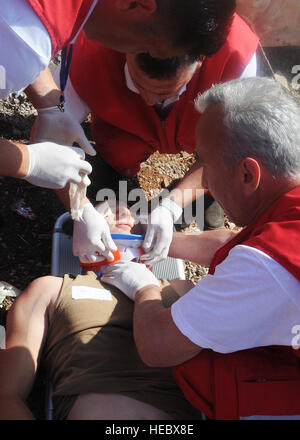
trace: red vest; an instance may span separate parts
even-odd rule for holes
[[[124,72],[125,55],[104,47],[98,42],[88,40],[82,31],[74,46],[73,58],[70,73],[71,80],[77,92],[88,105],[92,112],[92,132],[96,145],[102,156],[110,165],[125,175],[134,175],[138,172],[140,164],[156,151],[163,153],[178,153],[183,150],[192,153],[195,147],[195,127],[199,117],[194,107],[194,100],[199,92],[203,92],[215,84],[239,77],[253,56],[258,46],[258,39],[243,20],[236,15],[226,42],[217,54],[205,59],[204,63],[198,69],[179,100],[174,105],[163,126],[153,107],[146,104],[140,95],[129,90],[126,84]]]
[[[277,346],[249,349],[227,354],[220,354],[207,349],[203,350],[194,358],[180,365],[173,368],[174,377],[190,402],[210,418],[219,419],[234,419],[254,415],[291,415],[300,414],[300,350],[295,350],[291,347]],[[209,273],[213,275],[216,266],[223,261],[234,246],[241,244],[257,248],[269,255],[278,262],[300,281],[300,255],[299,251],[300,235],[300,186],[281,197],[261,216],[244,229],[232,240],[216,252],[211,264]],[[291,342],[293,336],[291,332]]]
[[[93,0],[27,0],[46,28],[51,39],[52,45],[52,58],[75,37],[88,13],[93,2]]]

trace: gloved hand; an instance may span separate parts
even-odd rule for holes
[[[148,285],[155,285],[160,287],[160,283],[150,270],[143,264],[137,263],[130,261],[118,261],[118,262],[108,265],[103,268],[101,281],[105,282],[109,284],[113,285],[118,288],[132,300],[134,301],[135,299],[136,292],[142,288]]]
[[[74,119],[70,113],[60,111],[58,107],[50,107],[42,109],[38,109],[38,116],[33,126],[30,139],[31,143],[50,142],[58,143],[59,144],[72,146],[75,141],[87,154],[94,156],[96,152],[86,137],[83,129],[79,123]]]
[[[63,146],[48,142],[42,142],[44,143],[26,145],[29,156],[29,166],[27,174],[23,179],[34,185],[46,188],[59,189],[65,187],[68,182],[80,183],[82,179],[81,173],[84,174],[90,174],[92,170],[92,166],[86,161],[84,161],[85,155],[81,149],[76,147]]]
[[[143,244],[143,248],[145,252],[142,258],[148,264],[152,265],[168,257],[169,248],[172,240],[173,234],[174,221],[178,219],[182,212],[181,207],[171,200],[167,199],[163,199],[160,205],[155,208],[148,217],[148,223],[147,230]]]
[[[109,227],[103,215],[97,212],[97,211],[90,202],[83,206],[82,220],[78,221],[74,220],[73,241],[73,254],[79,257],[80,261],[84,263],[94,262],[103,260],[105,258],[111,261],[114,259],[113,255],[110,251],[116,251],[117,247],[111,237]]]

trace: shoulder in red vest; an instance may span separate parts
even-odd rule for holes
[[[72,40],[79,30],[93,3],[93,0],[27,0],[27,1],[41,20],[46,28],[52,41],[52,57],[54,57],[57,53],[60,50]]]
[[[232,240],[218,250],[214,257],[210,267],[210,273],[213,274],[216,266],[223,261],[234,246],[241,244],[257,248],[270,256],[289,271],[295,277],[300,281],[300,258],[298,246],[300,239],[300,187],[297,187],[283,195],[264,213],[245,228]]]

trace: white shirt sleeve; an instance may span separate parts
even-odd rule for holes
[[[91,111],[87,104],[85,102],[77,93],[71,81],[71,78],[69,77],[66,85],[64,93],[65,99],[65,111],[72,114],[75,120],[81,123],[85,120]],[[60,72],[61,66],[59,65],[55,71],[53,76],[56,83],[60,88]]]
[[[173,319],[179,330],[193,342],[203,348],[208,348],[221,353],[227,353],[260,346],[277,345],[292,345],[293,327],[300,323],[300,308],[299,281],[273,259],[259,250],[250,247],[239,245],[232,249],[226,259],[216,267],[215,275],[208,275],[202,280],[190,291],[173,304],[171,310]]]
[[[50,37],[45,27],[26,0],[2,0],[0,11],[0,98],[5,99],[11,92],[20,92],[34,81],[50,62],[52,46]]]
[[[256,52],[244,70],[241,76],[239,77],[242,78],[255,77],[257,74],[257,65]]]

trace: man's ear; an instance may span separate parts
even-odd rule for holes
[[[126,10],[140,9],[141,12],[153,14],[157,9],[157,4],[156,0],[135,0],[137,1],[129,0],[117,0],[116,2],[116,6],[121,10],[125,11]]]
[[[239,165],[239,175],[241,183],[243,186],[246,193],[250,194],[256,191],[260,183],[261,177],[261,169],[259,163],[254,159],[249,157],[245,157]]]

